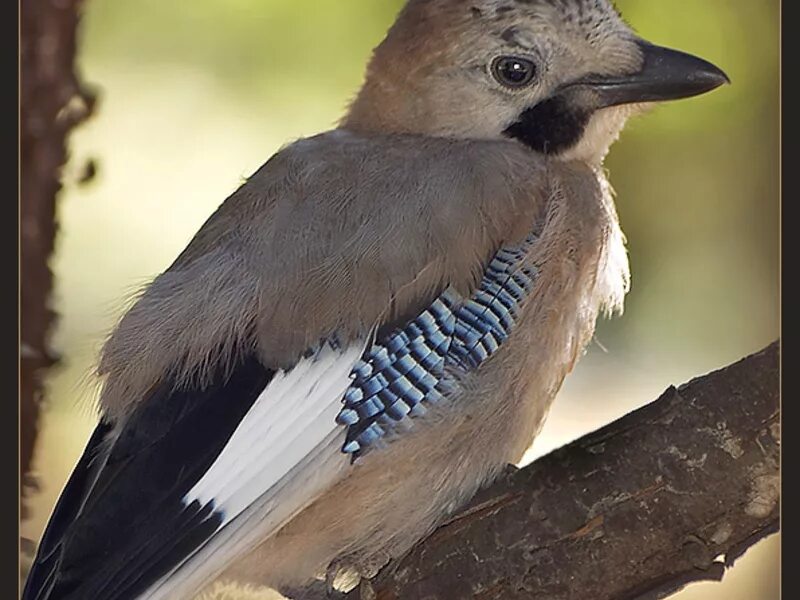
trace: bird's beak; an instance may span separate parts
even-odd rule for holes
[[[576,83],[591,89],[596,95],[596,100],[601,107],[606,107],[632,103],[657,102],[692,97],[712,90],[730,81],[726,74],[716,66],[700,58],[686,53],[640,41],[638,43],[644,58],[641,69],[635,73],[623,76],[608,77],[604,76],[590,76]]]

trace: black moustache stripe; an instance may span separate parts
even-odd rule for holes
[[[554,96],[524,111],[516,122],[509,126],[504,132],[506,136],[516,139],[536,151],[545,154],[558,154],[574,146],[581,138],[591,116],[591,111],[571,106],[563,96]]]

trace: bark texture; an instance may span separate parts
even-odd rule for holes
[[[415,548],[410,554],[349,594],[349,599],[410,600],[511,600],[537,598],[552,600],[616,600],[665,598],[694,580],[718,580],[748,546],[779,529],[780,477],[779,347],[777,343],[728,367],[664,392],[658,400],[496,482]]]
[[[20,471],[23,499],[33,483],[30,472],[43,399],[42,374],[58,360],[49,345],[49,334],[56,318],[49,304],[53,278],[48,264],[57,234],[56,197],[61,187],[62,169],[67,160],[66,140],[69,132],[91,114],[95,96],[83,87],[76,72],[76,37],[82,0],[22,0],[21,5],[21,98],[20,132],[21,138],[20,225],[21,265],[21,324]]]

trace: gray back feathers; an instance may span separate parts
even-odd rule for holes
[[[480,279],[484,265],[501,244],[524,240],[546,198],[546,161],[510,140],[487,143],[407,136],[360,136],[339,130],[297,142],[275,155],[215,212],[172,266],[155,280],[123,318],[104,348],[98,372],[107,379],[101,404],[114,412],[132,404],[167,372],[184,379],[203,375],[206,365],[231,358],[237,351],[257,349],[268,367],[289,367],[310,347],[334,333],[346,340],[365,336],[374,326],[413,316],[449,284],[468,294]]]

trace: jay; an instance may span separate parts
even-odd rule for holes
[[[542,425],[554,396],[590,339],[599,314],[620,311],[630,281],[626,250],[602,161],[629,117],[654,103],[702,94],[728,81],[723,71],[700,58],[648,43],[633,33],[608,0],[409,0],[371,59],[364,84],[338,128],[288,145],[275,154],[216,210],[170,267],[153,280],[119,322],[103,347],[98,365],[100,419],[51,516],[24,591],[24,600],[187,599],[219,577],[261,583],[296,598],[313,598],[343,579],[366,578],[406,551],[525,452]]]

